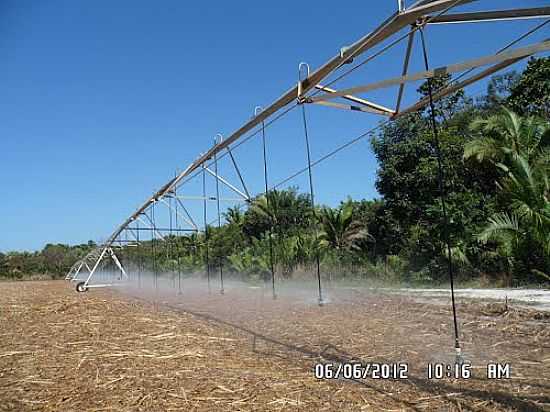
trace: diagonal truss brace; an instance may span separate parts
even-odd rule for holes
[[[408,36],[408,40],[405,57],[403,65],[402,76],[406,76],[408,72],[408,69],[410,61],[411,53],[413,45],[415,31],[411,31]],[[398,95],[396,105],[395,112],[399,112],[404,91],[405,85],[403,82],[399,87]]]
[[[98,248],[91,251],[85,256],[77,261],[70,269],[65,278],[64,279],[73,281],[77,280],[79,275],[84,268],[89,272],[91,272],[91,269],[88,263],[94,262],[101,253],[101,249]]]
[[[109,248],[109,253],[111,258],[119,269],[125,278],[128,279],[128,277],[127,273],[116,255],[112,249],[113,248]]]
[[[358,97],[350,95],[343,95],[342,98],[361,105],[371,109],[372,110],[360,110],[363,111],[367,111],[372,113],[381,114],[395,114],[395,111],[386,107]],[[315,88],[329,93],[335,93],[338,91],[326,86],[320,85],[316,85]],[[349,109],[352,110],[359,110],[357,109]]]
[[[206,166],[204,166],[204,170],[211,175],[217,179],[233,191],[239,195],[245,200],[247,201],[247,202],[251,200],[249,196],[241,191],[222,177],[217,174]]]
[[[434,92],[432,97],[434,101],[438,100],[467,86],[493,74],[525,58],[526,57],[520,57],[514,59],[506,60],[496,65],[490,67],[482,71],[477,74],[462,81],[448,86],[436,92]],[[425,107],[429,104],[429,97],[425,97],[413,105],[396,114],[392,119],[395,119],[409,113],[415,112]]]
[[[245,193],[246,193],[247,198],[250,199],[250,194],[244,181],[243,177],[235,159],[231,150],[229,146],[226,148],[231,160],[234,167],[238,176]]]
[[[175,199],[180,205],[183,209],[185,213],[185,215],[181,213],[170,205],[167,201],[162,198],[158,200],[166,205],[170,210],[174,212],[186,222],[190,225],[196,230],[198,230],[197,226],[189,214],[187,210],[178,198]]]
[[[65,278],[65,280],[70,280],[76,277],[82,268],[83,264],[84,266],[84,262],[83,260],[79,260],[70,268]]]
[[[495,63],[499,63],[504,61],[527,57],[536,53],[550,50],[550,39],[528,46],[504,53],[494,54],[463,62],[440,67],[435,69],[418,72],[414,74],[402,76],[373,83],[364,86],[360,86],[312,97],[305,99],[306,102],[311,103],[328,100],[351,94],[361,93],[420,80],[436,77],[446,74],[454,73]]]
[[[317,101],[319,102],[312,102],[315,104],[339,109],[369,113],[388,116],[392,116],[395,112],[390,113],[369,108],[369,107],[353,105],[333,102]]]
[[[198,231],[199,230],[198,226],[195,221],[192,217],[188,210],[182,202],[181,199],[176,196],[174,196],[175,199],[187,216],[191,222],[193,227]]]
[[[134,238],[136,241],[136,242],[140,243],[140,241],[137,236],[135,231],[131,228],[130,227],[126,227],[125,230],[126,230],[131,233],[131,234]]]
[[[142,215],[146,217],[148,221],[148,222],[145,221],[139,216],[136,217],[136,220],[138,220],[153,230],[160,238],[160,239],[164,240],[164,238],[162,234],[158,231],[156,226],[152,221],[150,217],[145,213],[142,213]]]

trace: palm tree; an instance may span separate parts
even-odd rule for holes
[[[488,162],[493,164],[505,173],[509,171],[510,162],[517,156],[522,156],[530,163],[541,157],[548,156],[548,151],[550,144],[550,126],[547,121],[534,117],[521,117],[508,109],[503,108],[502,112],[485,118],[478,118],[472,122],[471,131],[477,136],[464,147],[464,160],[473,159],[479,162]]]
[[[472,158],[479,162],[489,162],[503,172],[503,178],[496,185],[509,204],[508,210],[499,212],[491,216],[487,224],[478,237],[483,244],[491,240],[498,242],[501,254],[508,258],[511,266],[513,266],[513,257],[524,243],[535,244],[546,257],[550,257],[550,126],[548,122],[534,117],[522,118],[506,108],[502,113],[474,121],[471,130],[478,133],[478,137],[471,141],[465,148],[464,159]],[[531,270],[546,277],[541,270]]]
[[[548,174],[550,162],[540,165],[540,161],[533,166],[528,163],[526,159],[521,156],[516,156],[508,174],[498,186],[510,201],[510,211],[497,213],[489,219],[489,223],[482,232],[479,237],[481,241],[498,240],[510,252],[517,248],[519,242],[527,237],[532,237],[541,247],[545,254],[550,255],[550,182]]]
[[[244,222],[244,214],[241,209],[241,207],[237,205],[238,206],[230,207],[227,210],[224,214],[224,216],[226,220],[229,225],[234,225],[238,227],[242,226]]]
[[[362,223],[354,218],[353,213],[353,204],[349,201],[338,208],[334,209],[327,207],[321,209],[319,217],[322,227],[320,238],[322,244],[338,251],[347,250],[357,247],[357,242],[367,238],[371,238],[367,231]]]
[[[256,215],[268,221],[274,227],[276,232],[292,230],[294,228],[299,227],[303,228],[307,226],[311,213],[311,208],[309,203],[309,199],[306,195],[298,194],[294,187],[289,189],[280,191],[276,190],[269,191],[267,195],[262,195],[255,199],[252,204],[250,209],[251,213]]]

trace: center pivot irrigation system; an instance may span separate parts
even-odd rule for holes
[[[265,194],[300,174],[308,173],[311,208],[315,207],[312,167],[369,135],[371,130],[349,141],[318,160],[312,161],[306,109],[307,105],[320,105],[335,109],[356,111],[385,117],[387,122],[420,110],[429,109],[433,134],[433,143],[438,164],[439,186],[453,310],[455,348],[460,358],[460,348],[454,295],[453,272],[444,186],[445,175],[442,166],[434,102],[533,55],[550,50],[550,39],[518,47],[513,47],[547,25],[550,20],[550,7],[522,8],[503,10],[456,12],[456,8],[470,3],[483,4],[483,0],[420,0],[407,7],[404,0],[397,0],[397,11],[374,30],[351,45],[341,49],[338,54],[312,73],[307,63],[299,63],[297,84],[266,108],[256,107],[254,117],[225,139],[218,134],[212,147],[170,180],[148,199],[111,234],[106,241],[73,265],[65,278],[77,283],[76,289],[80,292],[93,288],[124,284],[132,273],[117,259],[116,250],[139,246],[146,239],[140,233],[149,232],[152,248],[159,241],[164,241],[166,235],[203,232],[206,245],[206,272],[210,292],[211,268],[208,253],[209,231],[207,217],[207,202],[214,201],[217,207],[217,225],[221,226],[220,201],[232,200],[250,203],[251,197],[233,153],[234,148],[256,136],[262,137]],[[450,25],[459,30],[467,23],[487,23],[538,19],[530,30],[492,54],[434,68],[430,67],[426,40],[428,28],[433,25]],[[269,186],[266,150],[266,129],[298,106],[301,110],[306,151],[307,166],[276,185]],[[337,90],[331,86],[379,57],[400,43],[407,44],[399,76],[359,86]],[[402,108],[406,83],[427,80],[428,95],[408,107]],[[394,108],[378,104],[357,95],[389,87],[398,87]],[[218,172],[218,160],[228,155],[239,181],[238,185],[233,184]],[[115,264],[118,279],[109,278],[107,283],[90,283],[108,260]],[[415,36],[420,38],[420,51],[424,70],[410,74],[409,69]],[[198,224],[184,203],[197,200],[202,202],[203,224]],[[188,181],[202,175],[202,195],[194,196],[183,188]],[[435,91],[431,83],[435,77],[457,74],[447,86]],[[169,214],[169,227],[161,227],[155,218],[155,208],[160,208]],[[272,292],[275,299],[275,266],[272,242],[270,235],[270,261]],[[320,263],[316,255],[316,268],[319,304],[323,304]],[[215,197],[206,193],[205,181],[207,174],[215,179]],[[220,184],[237,194],[237,199],[220,198]],[[461,41],[459,33],[455,33],[457,41],[445,53],[452,57],[452,48],[468,48]],[[222,263],[218,255],[220,293],[224,293]],[[181,293],[181,272],[178,286]],[[359,61],[369,51],[373,52]]]

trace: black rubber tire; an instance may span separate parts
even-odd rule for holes
[[[87,292],[89,287],[85,286],[85,282],[78,282],[76,286],[76,291],[80,293]]]

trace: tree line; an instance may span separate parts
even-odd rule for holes
[[[47,244],[42,250],[33,252],[27,252],[29,251],[0,253],[0,279],[27,279],[31,278],[42,279],[58,278],[66,275],[71,266],[80,258],[97,246],[95,242],[90,241],[84,244],[75,245],[71,246],[62,244]]]
[[[550,282],[550,58],[532,58],[521,74],[513,72],[491,78],[484,96],[475,99],[468,97],[462,89],[436,102],[434,112],[442,157],[443,186],[439,178],[435,144],[429,110],[408,115],[382,125],[371,137],[371,145],[378,162],[376,185],[380,198],[373,200],[344,199],[338,207],[321,206],[312,209],[309,196],[295,188],[271,191],[253,198],[246,209],[235,207],[227,209],[222,227],[208,227],[207,233],[196,233],[186,236],[167,236],[164,241],[141,242],[141,246],[122,250],[123,259],[146,269],[172,273],[204,270],[207,259],[214,269],[218,264],[247,278],[269,279],[273,261],[277,278],[290,278],[308,274],[319,256],[324,276],[365,278],[414,283],[439,283],[448,281],[445,236],[450,237],[452,262],[460,280],[499,285]],[[41,253],[0,256],[0,273],[14,274],[35,273],[43,269],[62,275],[85,248],[49,244]],[[441,191],[445,197],[449,222],[447,233],[442,222]],[[432,87],[441,88],[449,84],[450,76],[433,79]],[[417,91],[422,96],[428,96],[428,84],[422,84]]]

